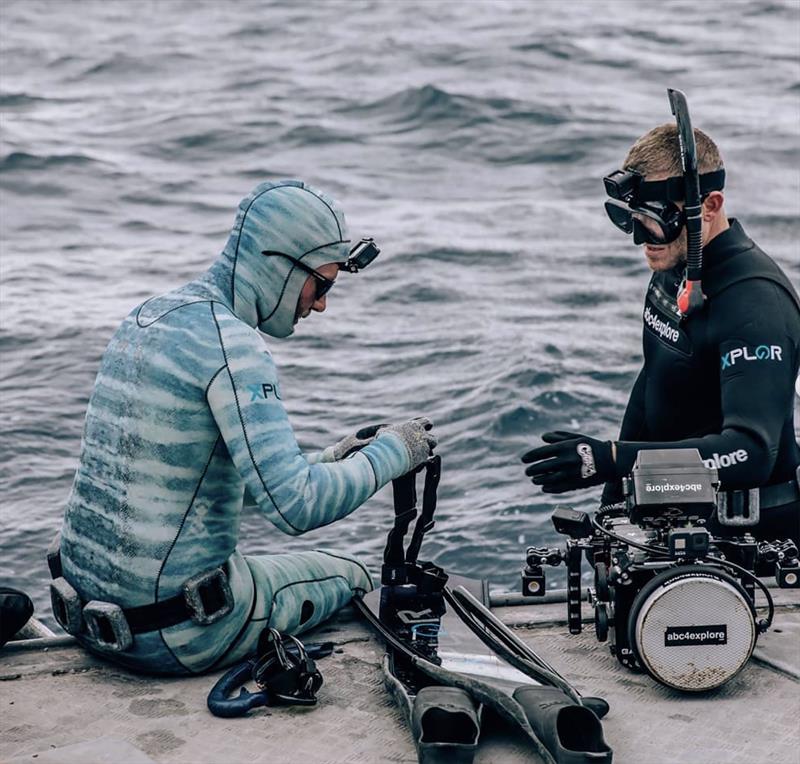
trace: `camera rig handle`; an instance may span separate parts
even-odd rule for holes
[[[441,474],[441,457],[437,455],[430,458],[425,464],[426,471],[423,492],[422,510],[413,531],[405,556],[406,563],[413,564],[417,562],[419,552],[425,534],[433,528],[435,524],[433,517],[437,503],[437,492]]]
[[[574,540],[570,539],[567,543],[567,557],[566,561],[567,571],[567,594],[568,626],[570,634],[580,634],[582,629],[581,614],[581,573],[582,547]]]
[[[531,547],[527,549],[526,566],[522,572],[522,595],[527,596],[543,596],[546,592],[546,577],[543,569],[545,565],[554,567],[565,563],[567,570],[567,594],[568,624],[570,633],[577,634],[582,631],[581,600],[581,569],[583,550],[591,548],[577,539],[568,539],[565,551],[555,548],[543,548]]]

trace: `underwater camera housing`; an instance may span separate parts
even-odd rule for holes
[[[798,549],[791,540],[759,542],[743,528],[732,529],[736,537],[711,536],[705,524],[717,510],[718,471],[705,467],[697,449],[640,451],[630,476],[623,481],[624,503],[601,508],[595,516],[566,507],[556,507],[552,519],[556,531],[569,537],[564,549],[529,548],[522,578],[524,596],[545,594],[544,565],[566,564],[568,624],[571,634],[582,632],[582,558],[588,559],[594,572],[594,583],[586,593],[594,611],[595,634],[600,642],[608,641],[611,651],[626,668],[645,671],[661,683],[680,691],[705,691],[722,685],[742,669],[752,654],[758,636],[771,625],[773,610],[771,595],[755,573],[773,565],[778,586],[785,588],[798,586]],[[764,592],[768,608],[768,617],[761,621],[755,607],[755,587]]]

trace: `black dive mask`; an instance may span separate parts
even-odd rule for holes
[[[635,171],[617,170],[604,177],[605,190],[610,197],[605,203],[606,212],[613,223],[626,234],[633,234],[635,244],[647,243],[661,245],[672,243],[678,238],[686,222],[684,211],[674,202],[683,201],[685,196],[685,182],[683,176],[677,176],[658,181],[644,181],[643,176]],[[721,190],[724,186],[725,170],[721,169],[700,175],[700,191],[703,197],[714,190]]]
[[[685,216],[682,210],[673,203],[648,202],[637,206],[631,206],[620,200],[610,199],[605,202],[605,209],[611,220],[618,228],[627,234],[633,234],[635,244],[649,243],[659,245],[671,243],[678,238],[685,224]]]

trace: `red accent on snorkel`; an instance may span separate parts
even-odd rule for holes
[[[682,317],[686,317],[692,313],[695,309],[702,307],[705,297],[703,294],[700,280],[690,280],[686,279],[683,284],[677,298],[677,305]]]

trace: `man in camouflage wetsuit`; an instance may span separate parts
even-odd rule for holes
[[[344,518],[388,482],[423,463],[436,443],[425,418],[386,427],[361,438],[352,436],[318,454],[301,453],[283,407],[276,367],[258,331],[277,337],[288,337],[299,319],[325,309],[326,294],[350,249],[344,217],[334,202],[300,181],[261,184],[241,204],[224,252],[201,278],[133,309],[106,349],[89,403],[79,465],[67,505],[58,554],[50,554],[56,616],[83,644],[133,668],[162,673],[197,673],[235,662],[253,650],[265,625],[294,634],[314,626],[347,603],[355,592],[373,588],[365,566],[348,554],[323,551],[245,557],[236,550],[245,488],[265,516],[280,530],[294,536]]]

